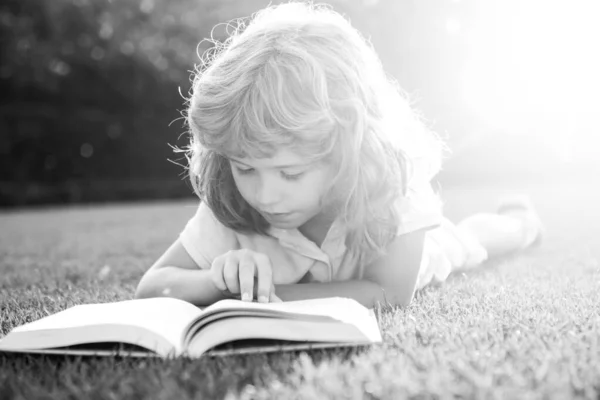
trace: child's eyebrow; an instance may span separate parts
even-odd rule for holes
[[[308,166],[314,163],[310,162],[304,162],[306,163],[292,164],[288,164],[276,165],[271,168],[282,169]],[[252,169],[252,166],[243,162],[232,157],[229,157],[230,160],[237,163],[241,164],[247,167],[251,167]]]

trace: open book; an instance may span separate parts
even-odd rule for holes
[[[170,298],[149,298],[123,301],[112,303],[79,305],[15,328],[0,341],[0,351],[9,352],[100,355],[157,356],[167,358],[182,356],[196,358],[206,355],[218,355],[369,344],[381,342],[379,327],[373,312],[352,299],[342,298],[332,298],[273,303],[254,303],[237,300],[223,300],[203,309],[181,300]]]

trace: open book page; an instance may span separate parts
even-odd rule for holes
[[[295,341],[301,343],[371,344],[382,340],[379,335],[369,337],[364,334],[360,327],[352,324],[337,322],[321,322],[258,317],[236,317],[224,319],[206,326],[196,334],[186,349],[186,355],[193,358],[199,357],[214,347],[224,343],[240,340],[257,339],[272,339],[284,341]],[[367,322],[365,320],[362,324],[374,326],[378,330],[375,317]]]
[[[336,297],[324,298],[292,301],[277,303],[267,303],[245,302],[238,300],[222,300],[208,307],[204,308],[203,315],[206,316],[224,310],[267,310],[277,314],[293,314],[316,315],[328,317],[345,322],[349,322],[353,321],[358,317],[364,317],[369,315],[369,310],[353,299]]]
[[[380,335],[374,335],[371,342],[363,343],[358,342],[354,343],[342,342],[319,342],[297,341],[291,341],[267,339],[246,339],[239,341],[230,342],[219,345],[206,351],[204,354],[212,357],[218,357],[235,355],[281,352],[288,351],[311,350],[345,347],[349,345],[356,346],[368,346],[382,341]],[[369,309],[369,314],[373,324],[378,324],[374,309]]]
[[[297,319],[306,321],[327,322],[338,321],[338,320],[326,314],[310,313],[306,312],[306,305],[294,305],[295,302],[288,302],[287,306],[274,308],[266,304],[243,302],[239,300],[222,300],[211,306],[205,308],[203,314],[199,319],[194,321],[185,329],[186,333],[184,340],[184,348],[198,331],[207,325],[224,318],[246,316],[293,319]],[[301,312],[289,311],[290,308],[294,310],[301,308]]]
[[[17,347],[33,348],[58,347],[95,342],[122,341],[142,346],[163,353],[168,347],[178,353],[182,350],[181,344],[186,326],[202,314],[202,310],[185,301],[169,298],[151,298],[147,299],[129,300],[112,303],[80,305],[16,328],[0,342],[0,347]]]
[[[372,312],[355,300],[343,297],[329,297],[331,298],[312,299],[306,300],[288,301],[281,303],[255,303],[245,302],[238,300],[222,300],[204,309],[203,318],[207,317],[219,310],[230,309],[253,310],[266,310],[278,314],[296,314],[315,315],[332,318],[339,321],[355,325],[365,330],[365,335],[375,338],[380,337],[379,326],[374,327],[371,323],[371,318]]]
[[[205,325],[209,324],[221,318],[225,318],[234,313],[241,316],[252,316],[267,315],[284,318],[292,317],[297,320],[299,316],[306,315],[305,321],[324,322],[331,320],[353,325],[371,342],[377,342],[381,341],[380,331],[373,313],[368,309],[352,299],[336,297],[293,301],[278,303],[262,303],[244,302],[237,300],[222,300],[204,309],[201,319],[188,329],[188,335],[186,342],[190,341],[199,329],[205,329]]]
[[[237,309],[223,309],[216,312],[203,316],[186,328],[186,332],[184,340],[184,349],[195,335],[207,325],[220,320],[233,317],[257,317],[281,319],[300,319],[305,321],[324,322],[331,322],[336,320],[332,318],[325,316],[290,313],[291,314],[276,312],[269,310]]]

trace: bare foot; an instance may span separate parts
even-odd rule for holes
[[[540,245],[545,234],[545,229],[537,212],[529,196],[525,195],[517,195],[501,199],[497,208],[497,214],[510,216],[521,220],[526,231],[525,247],[536,246]]]

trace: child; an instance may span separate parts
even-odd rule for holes
[[[228,297],[267,302],[338,296],[353,298],[370,308],[377,302],[408,305],[416,289],[435,281],[443,281],[452,269],[476,265],[488,257],[527,247],[540,237],[540,224],[530,204],[524,200],[509,203],[497,214],[479,214],[455,226],[442,217],[441,204],[429,182],[439,170],[444,147],[439,138],[425,128],[393,82],[386,76],[373,49],[343,17],[324,6],[301,3],[291,3],[269,7],[256,14],[247,26],[242,25],[212,52],[206,53],[193,85],[187,115],[192,140],[187,151],[191,181],[202,202],[175,242],[144,275],[137,288],[136,297],[172,296],[203,306]]]

